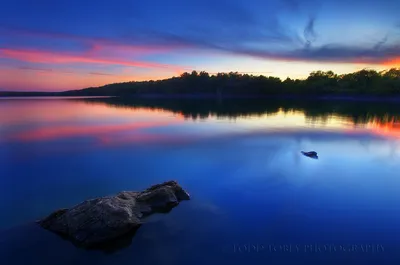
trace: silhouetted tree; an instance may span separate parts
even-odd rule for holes
[[[79,95],[83,96],[88,95],[92,96],[97,95],[123,96],[132,95],[159,94],[159,95],[184,94],[204,94],[221,96],[228,95],[244,96],[253,95],[353,95],[361,94],[376,95],[400,95],[400,69],[395,68],[380,72],[364,69],[354,73],[338,75],[331,71],[316,71],[311,73],[307,78],[303,80],[287,78],[283,81],[276,77],[258,76],[246,74],[241,74],[237,72],[219,73],[212,75],[204,71],[199,72],[193,71],[190,73],[185,72],[178,77],[155,81],[130,82],[111,84],[96,88],[90,88],[79,90],[62,92],[56,95]]]

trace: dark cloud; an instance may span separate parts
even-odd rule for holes
[[[400,46],[396,45],[389,46],[384,48],[376,49],[376,47],[368,48],[359,47],[355,46],[342,46],[326,45],[315,49],[307,50],[299,50],[287,54],[294,59],[307,60],[319,61],[338,62],[358,62],[377,63],[385,61],[390,59],[396,56],[400,56]]]
[[[363,45],[347,45],[328,44],[317,47],[311,45],[318,39],[318,34],[315,29],[316,20],[316,16],[310,16],[303,31],[303,36],[299,36],[295,33],[283,28],[279,29],[281,35],[264,36],[265,43],[265,48],[251,48],[241,41],[232,42],[216,38],[203,38],[195,36],[188,37],[188,36],[171,33],[161,32],[153,32],[151,39],[163,42],[185,45],[189,47],[216,50],[264,59],[270,59],[290,61],[338,62],[351,63],[357,62],[370,63],[380,63],[391,59],[400,55],[400,43],[388,45],[388,35],[374,45],[368,48]],[[274,42],[292,44],[292,48],[284,51],[271,50],[268,45]]]
[[[303,34],[305,41],[305,47],[306,49],[310,48],[311,44],[316,41],[317,37],[317,33],[316,33],[314,28],[315,24],[315,17],[311,16],[310,17],[304,30]]]
[[[228,50],[226,51],[238,54],[247,55],[259,58],[272,59],[286,61],[304,61],[327,62],[350,62],[355,63],[359,62],[366,63],[380,63],[385,62],[395,57],[400,56],[400,45],[395,45],[387,46],[378,50],[374,47],[370,48],[366,48],[354,46],[344,46],[331,44],[315,48],[306,48],[283,52],[272,52],[260,50],[241,49],[235,50]]]
[[[400,55],[400,44],[392,44],[388,45],[388,35],[383,38],[370,48],[360,45],[349,46],[341,45],[329,44],[317,47],[312,44],[318,39],[318,34],[315,29],[316,21],[316,16],[310,16],[303,30],[303,36],[298,36],[295,32],[276,24],[264,31],[260,27],[244,36],[243,39],[238,38],[240,34],[232,33],[234,31],[228,30],[228,35],[220,34],[221,36],[210,34],[206,37],[207,33],[206,29],[193,32],[190,34],[174,32],[166,30],[160,31],[150,30],[138,32],[134,35],[121,36],[110,40],[115,43],[121,43],[145,45],[156,44],[160,46],[164,45],[174,47],[183,48],[202,49],[219,51],[265,59],[270,59],[292,61],[338,62],[352,62],[379,63]],[[275,50],[270,48],[271,43],[288,44],[291,46],[287,49],[281,50]],[[249,47],[246,43],[247,40],[257,40],[257,42],[265,43],[264,47],[261,45],[256,48]],[[24,67],[19,68],[25,70],[48,71],[54,71],[51,69]],[[107,73],[91,72],[90,75],[113,75]],[[76,38],[71,35],[59,35],[59,37],[72,38]]]
[[[375,50],[380,50],[383,45],[387,42],[388,38],[387,34],[382,40],[377,43],[376,44],[374,47]]]

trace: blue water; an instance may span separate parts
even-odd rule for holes
[[[100,103],[92,104],[77,100],[58,99],[4,100],[0,101],[0,220],[0,264],[168,264],[339,264],[399,264],[400,260],[400,140],[397,127],[381,128],[373,122],[355,126],[348,117],[334,116],[312,122],[300,111],[241,117],[210,117],[200,120],[185,119],[178,113],[164,109],[152,110],[140,107],[122,108]],[[167,214],[154,215],[138,230],[130,245],[113,253],[80,249],[55,235],[36,226],[33,222],[58,208],[69,207],[89,198],[114,194],[123,190],[139,190],[170,179],[176,180],[190,193],[192,200],[183,202]],[[319,159],[311,159],[300,154],[302,150],[318,152]]]

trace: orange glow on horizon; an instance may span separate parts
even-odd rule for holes
[[[396,57],[394,58],[389,60],[384,63],[384,65],[387,65],[393,67],[400,67],[400,57]]]
[[[51,92],[59,91],[63,91],[75,89],[81,89],[89,87],[95,87],[113,83],[122,82],[154,80],[162,79],[171,77],[171,71],[162,71],[159,69],[151,69],[144,73],[134,73],[130,74],[126,72],[114,75],[99,75],[87,73],[71,73],[52,71],[45,72],[16,69],[0,69],[0,88],[10,91],[47,91]]]

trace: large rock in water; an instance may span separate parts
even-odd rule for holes
[[[86,247],[94,247],[109,242],[134,231],[142,225],[142,218],[156,212],[168,212],[174,207],[178,205],[180,201],[190,199],[189,195],[176,181],[170,181],[155,185],[141,192],[122,191],[115,196],[104,197],[87,200],[69,209],[60,209],[52,213],[47,217],[38,222],[42,227],[66,237],[81,246]]]

